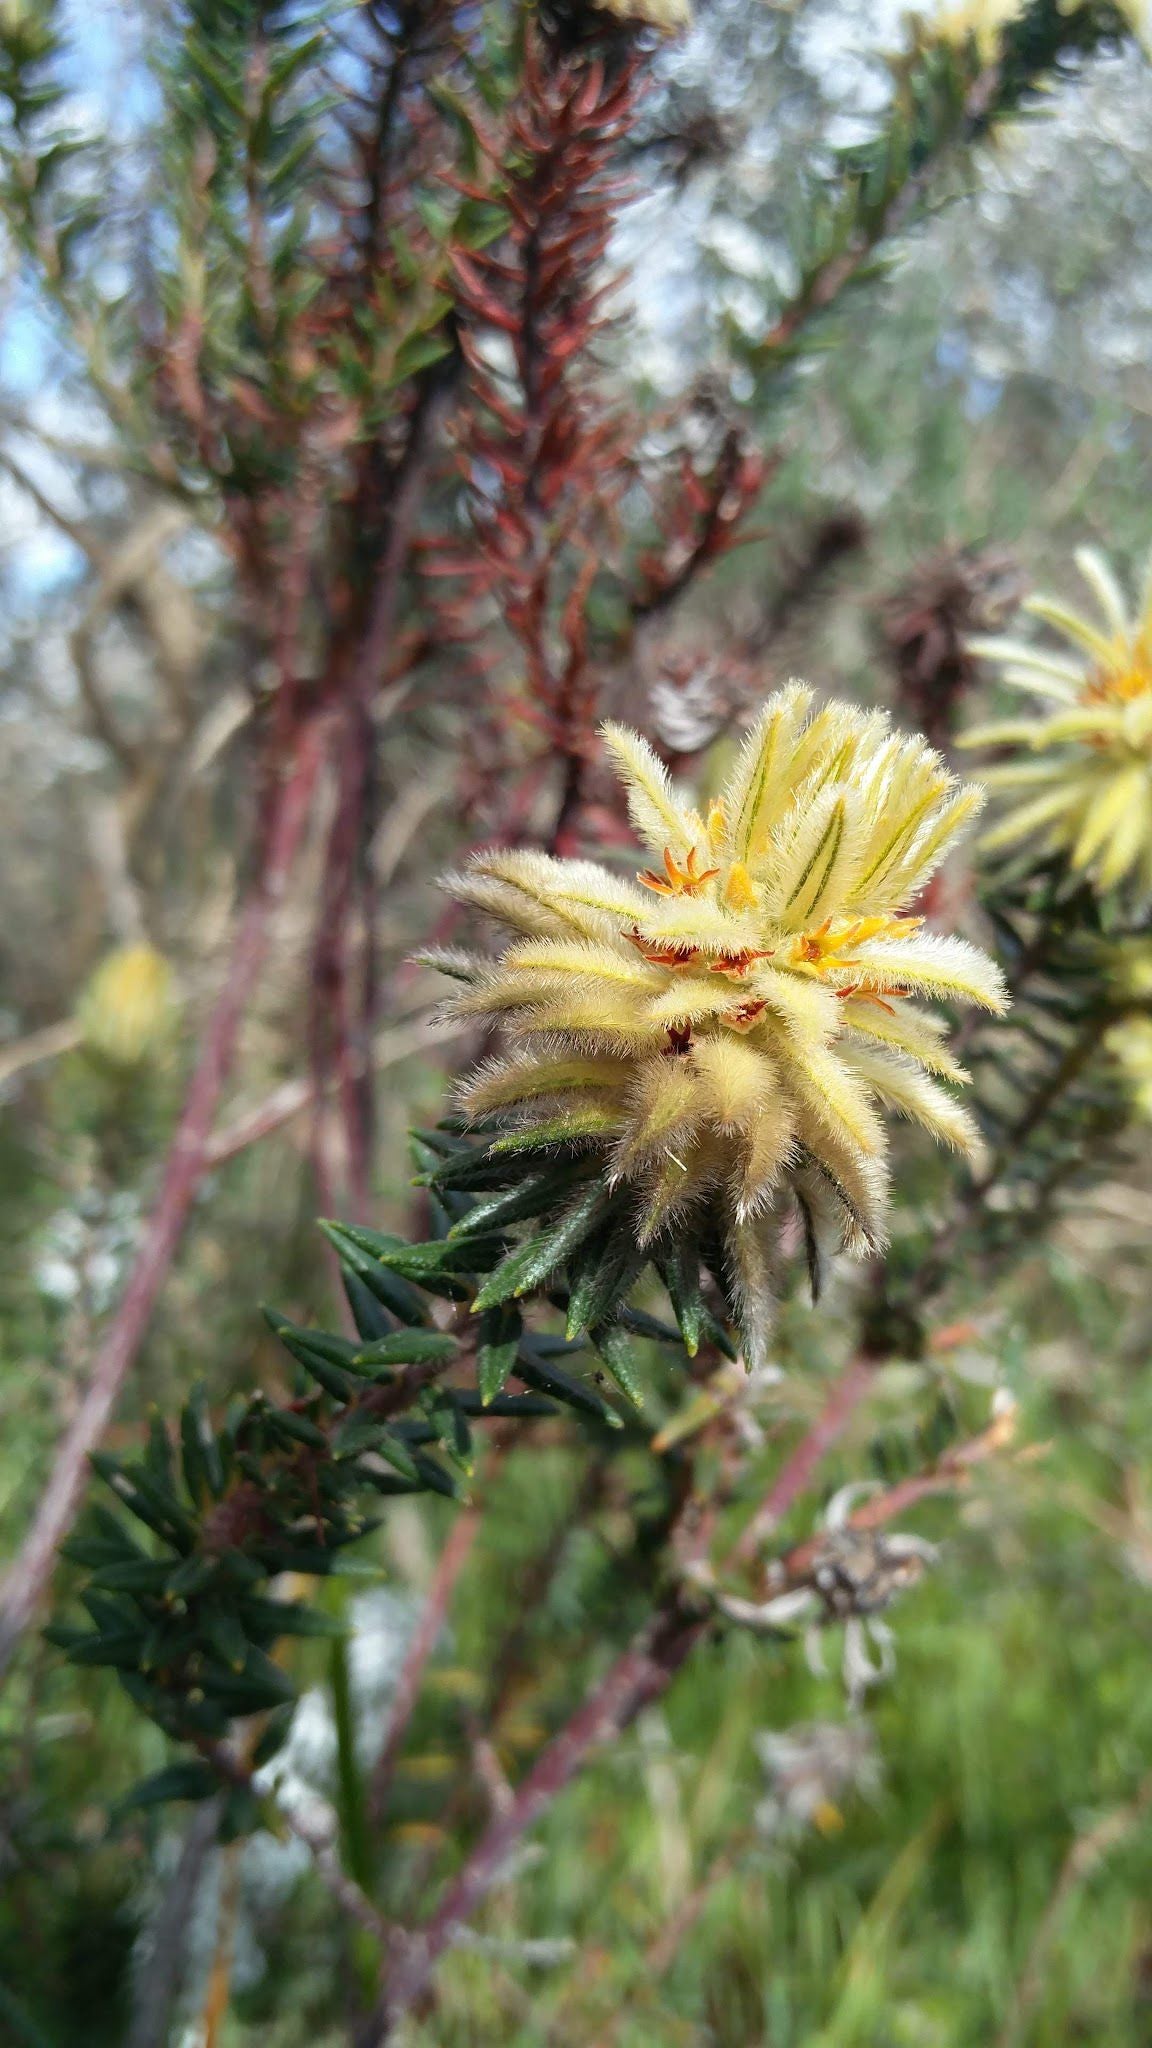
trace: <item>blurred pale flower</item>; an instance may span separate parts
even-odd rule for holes
[[[485,851],[446,886],[522,935],[495,960],[453,957],[438,962],[466,984],[451,1014],[502,1019],[511,1051],[465,1079],[459,1105],[473,1119],[495,1115],[605,1148],[609,1182],[634,1187],[639,1244],[716,1203],[754,1362],[759,1364],[782,1197],[798,1199],[809,1232],[830,1224],[849,1249],[866,1253],[882,1240],[888,1180],[887,1137],[879,1106],[904,1113],[959,1150],[975,1149],[975,1126],[933,1075],[967,1079],[947,1050],[943,1020],[911,1005],[914,994],[1004,1007],[1002,980],[989,958],[961,939],[927,933],[909,907],[982,799],[978,788],[959,785],[923,742],[890,733],[885,716],[834,703],[815,712],[809,689],[795,684],[771,697],[747,738],[728,785],[703,816],[676,791],[648,744],[622,726],[603,728],[626,787],[632,822],[653,857],[633,882],[589,861],[558,860],[533,851]]]
[[[119,948],[106,957],[88,981],[76,1009],[85,1047],[113,1065],[130,1068],[163,1049],[171,1020],[172,970],[166,958],[150,945],[143,943]]]
[[[866,1721],[854,1719],[846,1721],[801,1723],[782,1731],[764,1731],[754,1736],[754,1745],[769,1781],[769,1791],[755,1809],[755,1825],[770,1839],[793,1838],[814,1829],[823,1834],[836,1833],[843,1825],[842,1806],[850,1796],[876,1797],[881,1785],[881,1771],[872,1731]]]
[[[917,17],[917,25],[924,35],[958,49],[974,42],[982,62],[991,62],[998,53],[1002,28],[1024,11],[1026,0],[962,0],[962,4],[946,5],[931,13]]]
[[[1025,610],[1057,631],[1069,645],[1059,653],[1025,640],[997,637],[971,641],[972,650],[998,664],[1007,685],[1048,700],[1047,715],[993,722],[963,735],[960,745],[1010,747],[1012,756],[984,774],[988,785],[1013,793],[1014,805],[981,842],[988,850],[1032,840],[1040,850],[1065,852],[1073,867],[1107,890],[1134,874],[1145,889],[1152,888],[1152,573],[1148,574],[1134,612],[1105,557],[1087,547],[1076,554],[1076,564],[1096,600],[1098,619],[1087,618],[1061,601],[1037,595],[1026,601]]]
[[[1138,1002],[1152,996],[1152,939],[1123,942],[1109,957],[1108,968],[1109,976],[1119,996]]]
[[[737,1625],[772,1632],[803,1622],[806,1656],[814,1675],[827,1676],[820,1633],[831,1624],[843,1625],[842,1677],[850,1706],[859,1707],[868,1690],[887,1679],[895,1669],[895,1638],[881,1614],[917,1583],[940,1556],[936,1546],[915,1535],[857,1528],[849,1517],[858,1498],[876,1490],[874,1482],[854,1482],[840,1489],[827,1504],[819,1537],[802,1577],[787,1585],[787,1560],[776,1560],[767,1567],[768,1599],[756,1602],[718,1590],[707,1564],[689,1570],[691,1581],[710,1593],[720,1611]]]
[[[692,26],[693,17],[690,0],[594,0],[598,10],[612,15],[628,23],[652,27],[665,34],[678,35]]]
[[[1147,0],[1115,0],[1117,11],[1127,23],[1134,36],[1146,47],[1152,37],[1152,7]]]
[[[912,22],[921,36],[959,48],[973,43],[982,62],[991,64],[999,54],[1002,29],[1026,13],[1029,0],[948,0],[933,12],[916,12]],[[1115,0],[1116,12],[1139,40],[1146,41],[1149,31],[1149,0]],[[1079,0],[1066,0],[1060,12],[1071,12]]]
[[[1134,1109],[1141,1119],[1152,1121],[1152,1017],[1140,1016],[1121,1021],[1110,1029],[1105,1038],[1106,1047],[1118,1067]]]
[[[665,675],[654,682],[650,692],[651,723],[659,741],[674,752],[688,754],[700,752],[712,743],[731,717],[733,707],[730,681],[721,662],[702,661],[682,676]]]

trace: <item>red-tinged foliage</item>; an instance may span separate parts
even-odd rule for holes
[[[498,628],[510,631],[520,650],[523,671],[504,683],[495,709],[497,729],[534,725],[546,747],[570,763],[582,760],[590,744],[599,689],[590,664],[588,598],[602,566],[620,555],[619,504],[633,475],[638,423],[605,395],[598,349],[609,333],[614,279],[604,276],[604,262],[626,184],[615,175],[616,161],[634,126],[641,87],[640,59],[631,55],[611,73],[595,56],[560,56],[535,38],[527,51],[521,84],[502,139],[499,199],[509,217],[507,234],[489,249],[453,250],[451,276],[466,382],[457,419],[457,455],[466,493],[467,534],[427,546],[420,556],[443,641],[473,652]]]
[[[693,448],[668,420],[650,422],[609,396],[603,374],[618,281],[609,269],[611,241],[621,206],[635,189],[619,168],[632,150],[645,81],[641,50],[616,51],[610,66],[594,54],[533,41],[504,135],[500,199],[510,221],[506,235],[490,248],[454,252],[451,265],[465,382],[457,415],[457,446],[469,531],[423,545],[419,558],[440,639],[466,654],[478,679],[484,675],[483,646],[501,642],[513,635],[521,660],[490,706],[498,753],[500,732],[535,726],[547,751],[563,763],[563,785],[551,842],[558,848],[576,842],[607,672],[626,655],[636,629],[674,600],[732,544],[769,471],[767,461],[726,425]],[[636,488],[647,497],[656,537],[634,564],[621,501]]]
[[[696,575],[740,542],[746,543],[757,537],[745,529],[743,523],[779,460],[749,447],[741,433],[731,425],[723,430],[718,447],[706,468],[688,449],[680,450],[673,474],[659,491],[659,521],[663,534],[663,546],[646,552],[637,566],[637,590],[632,602],[633,618],[642,622],[675,601]]]

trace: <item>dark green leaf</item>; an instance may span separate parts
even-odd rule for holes
[[[429,1307],[408,1283],[381,1261],[383,1253],[402,1247],[404,1240],[322,1219],[320,1227],[334,1247],[343,1264],[362,1281],[375,1298],[406,1324],[421,1324],[429,1322]]]
[[[412,1452],[400,1439],[395,1432],[382,1435],[376,1446],[377,1453],[406,1481],[416,1484],[420,1484],[420,1474]]]
[[[209,1763],[198,1761],[183,1761],[170,1764],[141,1780],[117,1802],[117,1811],[129,1811],[175,1801],[201,1801],[214,1795],[220,1788],[220,1781]]]
[[[244,1669],[249,1646],[244,1629],[236,1613],[230,1608],[204,1604],[199,1611],[199,1621],[206,1643],[229,1669],[238,1672]]]
[[[336,1400],[346,1404],[351,1397],[355,1386],[354,1372],[332,1363],[325,1348],[309,1342],[307,1336],[266,1308],[264,1312],[267,1321],[284,1346],[318,1384]]]
[[[70,1624],[58,1623],[50,1623],[41,1630],[42,1639],[70,1655],[77,1646],[92,1640],[90,1631]]]
[[[540,1354],[536,1348],[526,1341],[522,1345],[514,1373],[525,1385],[551,1397],[561,1404],[585,1413],[613,1428],[623,1428],[621,1420],[592,1388],[570,1376],[554,1363]]]
[[[333,1432],[331,1442],[334,1453],[341,1457],[353,1456],[365,1450],[377,1448],[382,1437],[387,1434],[388,1424],[384,1419],[354,1409],[338,1425]]]
[[[521,1296],[540,1286],[597,1225],[607,1207],[609,1198],[605,1189],[597,1182],[586,1190],[554,1225],[507,1254],[479,1289],[474,1308],[484,1309]]]
[[[635,1233],[626,1215],[616,1212],[606,1232],[598,1232],[595,1238],[583,1247],[569,1267],[570,1290],[567,1315],[566,1336],[572,1341],[609,1317],[636,1281],[648,1260],[647,1251],[636,1244]]]
[[[368,1343],[376,1343],[391,1333],[394,1326],[392,1318],[356,1272],[342,1265],[341,1279],[356,1328],[361,1338]]]
[[[592,1339],[598,1354],[616,1383],[638,1409],[643,1407],[643,1390],[635,1368],[633,1354],[633,1338],[617,1323],[599,1325],[592,1333]]]
[[[132,1559],[109,1563],[96,1568],[90,1583],[95,1588],[107,1591],[161,1595],[168,1589],[173,1570],[172,1562],[161,1560]]]
[[[175,1476],[171,1442],[164,1422],[158,1412],[153,1411],[150,1417],[148,1438],[144,1461],[146,1468],[158,1484],[167,1491],[171,1491]]]
[[[137,1633],[122,1632],[116,1635],[89,1635],[68,1649],[69,1662],[86,1667],[106,1667],[130,1671],[138,1668],[144,1639]]]
[[[459,1490],[455,1481],[440,1463],[423,1452],[416,1450],[412,1455],[416,1473],[423,1485],[429,1490],[445,1497],[455,1499],[459,1497]]]
[[[215,1560],[201,1555],[194,1554],[181,1563],[172,1573],[168,1582],[168,1590],[176,1598],[188,1598],[203,1590],[211,1581],[216,1568]]]
[[[487,1310],[481,1314],[477,1358],[478,1383],[481,1400],[486,1407],[499,1395],[514,1367],[524,1325],[519,1310],[510,1304],[502,1304],[496,1308]]]
[[[620,1308],[617,1318],[623,1326],[634,1334],[662,1343],[671,1343],[680,1348],[684,1342],[678,1328],[634,1306],[626,1304]]]
[[[434,1285],[439,1289],[446,1276],[461,1276],[487,1270],[501,1255],[505,1248],[504,1238],[494,1234],[478,1235],[461,1239],[434,1239],[427,1242],[401,1246],[387,1257],[387,1266],[402,1277],[426,1287]],[[467,1291],[456,1289],[456,1299]]]
[[[453,1225],[452,1236],[459,1237],[540,1215],[561,1203],[587,1171],[586,1165],[582,1162],[530,1174],[510,1189],[494,1193],[477,1201],[462,1220]]]
[[[455,1394],[462,1413],[474,1418],[489,1418],[494,1419],[519,1416],[525,1419],[553,1416],[557,1413],[555,1403],[539,1395],[498,1394],[488,1402],[484,1402],[479,1394],[461,1390]]]
[[[339,1618],[298,1602],[284,1602],[267,1598],[247,1597],[241,1602],[241,1613],[246,1624],[252,1629],[273,1638],[284,1636],[316,1638],[343,1638],[347,1633],[346,1625]]]
[[[561,1115],[525,1130],[509,1133],[494,1140],[489,1148],[492,1155],[520,1155],[613,1135],[619,1127],[618,1117],[611,1112],[591,1107]]]
[[[183,1503],[142,1464],[121,1465],[121,1461],[96,1451],[89,1462],[112,1488],[125,1506],[149,1528],[185,1548],[194,1537],[196,1525]]]
[[[310,1448],[326,1451],[330,1443],[324,1432],[306,1417],[292,1410],[281,1408],[270,1409],[267,1418],[267,1425],[273,1433],[285,1436],[292,1441],[301,1443]]]
[[[467,1420],[453,1393],[447,1390],[438,1390],[422,1397],[421,1405],[446,1453],[459,1470],[470,1476],[473,1469],[472,1442]]]
[[[695,1249],[683,1239],[678,1239],[658,1255],[655,1261],[666,1286],[689,1357],[695,1357],[712,1320],[701,1292],[699,1259]]]
[[[388,1335],[355,1351],[355,1364],[367,1372],[383,1367],[449,1362],[456,1353],[457,1339],[444,1333],[418,1330],[404,1330]]]
[[[261,1823],[259,1796],[255,1788],[231,1786],[226,1793],[218,1832],[220,1841],[224,1846],[253,1832]]]
[[[290,1731],[295,1709],[295,1703],[286,1703],[272,1711],[252,1753],[252,1766],[254,1771],[259,1771],[279,1753]]]
[[[205,1694],[219,1698],[231,1707],[233,1714],[243,1715],[278,1706],[295,1696],[291,1680],[265,1653],[249,1644],[243,1669],[237,1672],[223,1664],[206,1664],[200,1680]]]
[[[60,1547],[62,1555],[79,1564],[90,1567],[117,1560],[143,1559],[147,1554],[131,1535],[122,1519],[99,1505],[92,1505],[86,1511],[83,1521],[75,1533]]]
[[[464,1152],[453,1155],[442,1163],[429,1178],[440,1189],[481,1193],[519,1184],[523,1169],[515,1159],[494,1156],[491,1151],[469,1148]]]

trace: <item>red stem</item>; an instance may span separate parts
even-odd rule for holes
[[[467,1922],[497,1878],[509,1852],[573,1778],[592,1750],[619,1736],[645,1707],[660,1697],[710,1626],[710,1619],[675,1593],[617,1661],[541,1756],[517,1790],[508,1810],[489,1825],[428,1925],[404,1937],[396,1955],[384,2003],[363,2035],[358,2048],[383,2048],[398,2022],[426,1990],[440,1955],[453,1941],[457,1927]],[[761,1507],[732,1553],[734,1560],[748,1557],[811,1483],[820,1464],[842,1434],[871,1385],[877,1358],[863,1351],[854,1356],[832,1387],[820,1416],[781,1469]]]
[[[480,1513],[474,1508],[464,1510],[457,1518],[438,1560],[418,1622],[402,1666],[384,1742],[372,1774],[370,1790],[370,1816],[376,1824],[383,1818],[394,1770],[417,1701],[425,1670],[439,1638],[454,1589],[474,1545],[480,1526]]]
[[[765,1498],[734,1547],[730,1561],[743,1562],[753,1558],[763,1542],[769,1538],[788,1511],[807,1490],[822,1461],[843,1434],[871,1386],[877,1359],[864,1351],[855,1355],[834,1381],[820,1415],[781,1468]]]
[[[95,1359],[86,1393],[61,1445],[27,1537],[0,1590],[0,1680],[4,1676],[23,1631],[30,1622],[51,1579],[57,1550],[73,1523],[86,1484],[88,1454],[99,1444],[139,1351],[205,1171],[218,1103],[235,1053],[240,1027],[265,957],[272,917],[281,899],[304,830],[325,749],[326,733],[315,719],[299,731],[290,767],[273,801],[261,863],[237,928],[226,980],[210,1018],[182,1112],[168,1152],[156,1203],[146,1226],[124,1294]]]
[[[403,1937],[383,2003],[362,2034],[357,2048],[381,2048],[393,2037],[396,2026],[427,1988],[438,1960],[497,1880],[509,1853],[561,1793],[595,1750],[619,1736],[653,1700],[661,1695],[710,1625],[710,1619],[674,1600],[634,1640],[540,1757],[518,1788],[507,1811],[490,1824],[428,1925]]]

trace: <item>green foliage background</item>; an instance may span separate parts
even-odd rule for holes
[[[903,1469],[909,1376],[937,1375],[942,1399],[975,1420],[995,1376],[1017,1393],[1033,1460],[917,1517],[944,1545],[943,1564],[898,1612],[898,1673],[868,1706],[881,1779],[790,1836],[773,1835],[751,1818],[767,1787],[755,1735],[846,1716],[834,1650],[827,1678],[812,1676],[797,1649],[736,1636],[694,1658],[667,1701],[562,1799],[484,1913],[480,1946],[447,1959],[433,2017],[410,2025],[411,2044],[823,2048],[1143,2047],[1152,2037],[1152,1724],[1152,1426],[1146,1253],[1152,1210],[1146,1143],[1139,1138],[995,1302],[961,1274],[950,1298],[975,1329],[957,1355],[886,1370],[878,1402],[826,1481]],[[939,548],[1011,548],[1025,575],[1059,583],[1072,545],[1096,538],[1131,572],[1150,543],[1149,76],[1131,53],[1099,62],[1053,109],[954,170],[952,200],[917,233],[888,278],[857,293],[782,408],[766,393],[759,422],[784,453],[762,508],[769,539],[731,558],[690,600],[672,644],[690,651],[720,615],[756,624],[821,515],[851,505],[867,521],[867,546],[772,647],[764,686],[795,672],[871,702],[892,694],[878,633],[882,606]],[[38,2048],[100,2048],[126,2040],[132,1989],[181,1812],[122,1813],[116,1801],[166,1753],[107,1676],[78,1673],[37,1645],[0,1705],[0,2038]],[[576,1450],[506,1460],[406,1749],[380,1854],[384,1903],[424,1907],[454,1858],[452,1828],[483,1810],[464,1768],[473,1709],[530,1584],[533,1676],[504,1702],[497,1725],[500,1762],[514,1774],[640,1611],[644,1578],[634,1530],[643,1468],[625,1463],[590,1526],[569,1520],[583,1469]],[[679,195],[660,188],[626,230],[645,321],[621,376],[649,397],[685,376],[718,336],[738,366],[751,291],[764,314],[795,194],[788,162],[860,117],[868,9],[723,0],[671,72],[689,109],[709,93],[741,118],[739,144]],[[108,1273],[178,1099],[187,1046],[176,1043],[142,1086],[111,1093],[79,1051],[12,1088],[0,1120],[0,1525],[16,1543],[105,1301]],[[52,662],[87,572],[57,535],[50,573],[35,577],[23,503],[9,480],[0,575],[12,601],[3,689],[8,763],[0,766],[0,964],[10,1037],[66,1015],[107,937],[101,909],[67,849],[108,775],[76,739],[72,704]],[[260,1295],[311,1321],[330,1305],[302,1147],[289,1132],[228,1164],[212,1178],[119,1427],[126,1442],[153,1399],[169,1406],[198,1374],[217,1399],[283,1372],[254,1308]],[[183,2048],[202,2000],[216,1884],[240,1885],[240,1965],[218,2048],[321,2048],[343,2041],[357,1959],[312,1877],[257,1842],[218,1854],[204,1890]],[[172,872],[162,830],[149,853],[157,935],[194,976],[207,947],[188,906],[227,885],[228,774],[205,809],[194,872]],[[412,1221],[404,1127],[439,1112],[444,1065],[418,1053],[389,1070],[378,1153],[380,1226]],[[367,1560],[385,1575],[393,1657],[455,1510],[439,1501],[395,1514]],[[398,959],[435,917],[429,877],[457,851],[447,792],[388,892],[388,941]],[[467,739],[456,713],[431,706],[403,724],[386,766],[392,793],[431,773]],[[191,550],[173,564],[211,620],[219,669],[237,652],[221,563]],[[256,1066],[274,1084],[294,995],[287,971],[268,980],[251,1033]],[[838,1298],[817,1326],[797,1307],[784,1319],[782,1363],[834,1356],[847,1327]],[[123,484],[85,477],[82,515],[99,531],[124,515]],[[84,406],[48,313],[35,328],[63,398]],[[291,1669],[304,1690],[327,1688],[327,1647],[298,1643]],[[12,409],[27,408],[26,341],[7,362]],[[130,721],[150,687],[127,658],[121,695]],[[333,1605],[382,1597],[351,1582],[325,1593]],[[673,228],[691,258],[670,278],[665,254]]]

